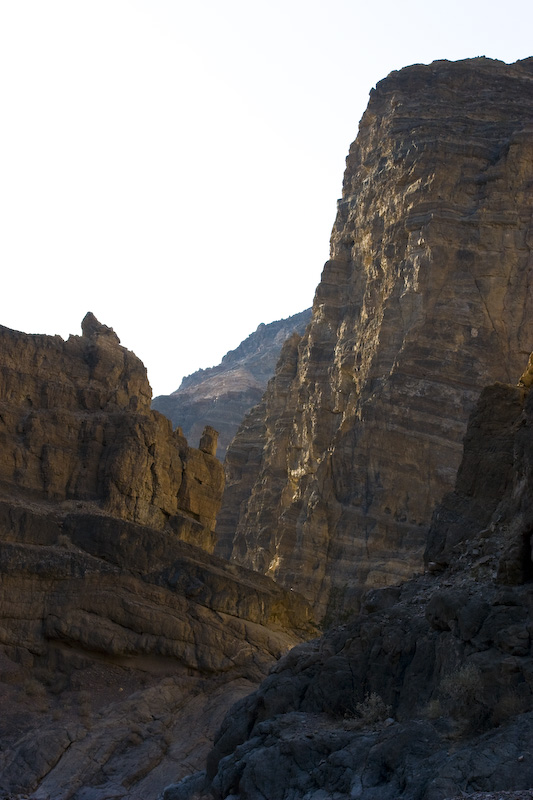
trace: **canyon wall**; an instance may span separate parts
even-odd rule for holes
[[[83,336],[71,336],[66,342],[59,336],[29,335],[0,327],[0,439],[3,455],[0,461],[0,489],[2,493],[33,492],[37,498],[66,502],[75,498],[79,502],[96,503],[104,513],[159,529],[167,529],[179,537],[213,551],[215,518],[220,504],[224,483],[223,468],[215,457],[216,432],[208,428],[199,449],[191,448],[179,429],[173,432],[170,420],[150,409],[151,391],[143,364],[135,355],[122,347],[116,334],[88,313],[82,324]]]
[[[0,694],[2,705],[0,724],[0,793],[2,797],[31,796],[70,800],[107,797],[135,799],[156,798],[164,786],[200,767],[224,713],[239,699],[255,688],[281,654],[314,632],[306,605],[295,593],[285,591],[268,578],[228,564],[201,549],[155,529],[75,507],[69,511],[57,503],[19,496],[18,500],[0,501]]]
[[[180,426],[189,442],[193,444],[198,441],[205,425],[210,425],[219,432],[218,445],[216,455],[220,460],[224,460],[227,448],[248,411],[260,401],[269,379],[273,376],[282,345],[286,339],[294,333],[303,333],[311,317],[311,308],[285,319],[267,324],[262,324],[235,349],[226,354],[219,365],[206,369],[202,369],[184,378],[178,390],[169,395],[162,395],[153,399],[152,407],[164,414],[176,425]]]
[[[533,399],[531,368],[519,385],[494,384],[484,389],[469,419],[462,460],[453,492],[447,494],[434,512],[428,538],[425,573],[399,585],[369,590],[363,595],[359,613],[346,611],[343,624],[327,631],[321,638],[299,645],[281,659],[256,692],[238,702],[225,717],[203,770],[164,791],[163,800],[242,800],[256,796],[274,800],[306,800],[312,798],[392,800],[442,800],[463,797],[486,799],[530,797],[533,780],[533,765],[527,755],[533,736]]]
[[[479,57],[473,60],[416,65],[391,74],[374,89],[348,157],[341,198],[331,238],[331,253],[315,295],[312,322],[301,340],[286,351],[261,403],[243,424],[227,457],[227,486],[218,528],[220,553],[305,593],[322,610],[356,603],[361,588],[397,583],[420,570],[432,508],[453,485],[468,416],[482,386],[495,380],[515,382],[533,345],[532,291],[533,245],[533,59],[511,65]]]
[[[196,450],[161,414],[150,410],[151,393],[142,362],[121,346],[115,333],[88,314],[82,324],[83,336],[60,337],[28,335],[0,327],[0,796],[28,796],[69,800],[109,797],[137,800],[157,796],[164,786],[200,766],[225,711],[256,686],[279,656],[298,642],[315,634],[307,602],[268,579],[212,555],[214,518],[222,495],[223,467],[215,457],[216,432],[207,427]]]

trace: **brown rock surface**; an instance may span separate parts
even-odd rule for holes
[[[206,369],[201,369],[184,379],[178,390],[169,395],[162,395],[155,398],[151,406],[164,414],[176,425],[181,426],[187,439],[192,443],[198,442],[204,426],[210,424],[220,433],[217,455],[223,461],[228,446],[247,412],[260,401],[268,381],[274,373],[279,354],[284,341],[295,332],[302,335],[311,317],[311,308],[286,319],[258,326],[257,330],[233,350],[226,354],[219,365]]]
[[[240,701],[226,716],[207,761],[207,770],[165,790],[162,800],[243,800],[257,796],[278,800],[334,799],[339,800],[444,800],[448,798],[527,798],[531,793],[533,774],[533,391],[498,383],[484,390],[468,424],[463,456],[454,491],[445,497],[433,516],[426,557],[436,559],[429,572],[397,586],[370,590],[363,596],[360,613],[346,613],[344,624],[327,632],[322,638],[297,646],[281,660],[256,692]]]
[[[185,542],[170,539],[167,533],[101,515],[59,514],[56,506],[3,503],[0,507],[0,693],[2,708],[0,727],[0,790],[11,794],[32,793],[33,797],[83,800],[110,796],[142,799],[156,796],[165,785],[200,767],[223,715],[236,700],[249,693],[281,654],[311,632],[305,605],[293,592],[290,596],[270,581],[241,568],[232,567]]]
[[[298,348],[294,379],[288,383],[284,365],[265,393],[263,417],[246,421],[228,457],[229,479],[219,525],[222,553],[301,591],[320,608],[354,602],[360,588],[396,583],[421,569],[427,528],[434,504],[454,485],[466,423],[481,386],[494,381],[516,381],[533,341],[533,319],[531,315],[533,136],[533,59],[510,64],[480,58],[456,63],[444,61],[410,67],[390,75],[373,92],[347,160],[342,197],[331,239],[331,260],[326,264],[315,298],[312,321]],[[253,462],[252,475],[240,467]]]
[[[222,491],[223,469],[215,457],[216,430],[205,428],[201,450],[190,448],[180,431],[172,432],[170,421],[150,409],[150,390],[141,361],[119,345],[117,335],[88,315],[83,322],[83,335],[64,341],[58,337],[31,336],[0,328],[0,706],[0,795],[66,800],[155,797],[165,785],[199,767],[225,711],[259,682],[280,655],[314,631],[306,601],[265,577],[219,559],[184,538],[211,548],[213,521]]]
[[[214,525],[224,485],[224,470],[209,448],[200,451],[190,447],[179,430],[173,432],[168,419],[150,409],[151,391],[144,366],[135,355],[121,346],[115,333],[88,313],[82,324],[83,336],[71,336],[66,342],[56,336],[29,335],[0,327],[0,440],[3,453],[0,463],[0,483],[4,493],[22,490],[32,492],[35,496],[63,502],[73,498],[98,504],[104,513],[161,529],[170,529],[181,538],[213,551],[214,543]]]

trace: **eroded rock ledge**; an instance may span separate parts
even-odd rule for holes
[[[523,385],[496,384],[485,388],[469,420],[462,459],[454,491],[445,496],[434,512],[425,556],[426,573],[403,584],[369,591],[363,594],[360,613],[345,611],[345,623],[328,631],[322,638],[297,646],[281,660],[256,692],[240,701],[225,717],[207,761],[207,769],[165,790],[161,800],[241,800],[258,796],[276,800],[308,800],[312,798],[391,800],[442,800],[459,797],[488,798],[527,798],[533,785],[533,764],[530,758],[533,736],[533,390]]]
[[[144,366],[136,356],[121,346],[118,336],[89,313],[82,322],[82,336],[72,336],[66,341],[57,336],[29,335],[0,327],[0,438],[3,454],[0,460],[0,488],[4,494],[22,490],[40,498],[62,502],[74,499],[96,504],[104,513],[173,533],[180,538],[212,551],[215,542],[214,527],[224,485],[223,468],[215,457],[216,431],[207,430],[200,449],[190,448],[179,428],[174,431],[168,419],[150,409],[151,391]]]
[[[255,687],[281,655],[298,642],[314,634],[309,606],[295,593],[288,593],[269,579],[211,556],[214,518],[223,486],[222,467],[214,456],[217,432],[207,428],[196,451],[164,416],[150,410],[150,389],[142,363],[120,345],[115,333],[88,314],[81,337],[32,336],[0,328],[0,699],[0,794],[60,800],[86,800],[108,797],[142,800],[156,796],[164,786],[200,766],[225,710]]]

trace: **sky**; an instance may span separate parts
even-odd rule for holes
[[[310,307],[326,259],[347,154],[373,86],[393,70],[415,63],[485,56],[511,62],[533,55],[533,3],[520,0],[447,0],[446,4],[415,0],[368,2],[353,0],[0,0],[0,270],[0,324],[29,333],[80,335],[80,322],[89,309],[144,361],[155,396],[176,390],[185,374],[216,364],[261,324],[284,318]]]

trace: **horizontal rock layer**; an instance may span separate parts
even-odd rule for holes
[[[55,504],[0,503],[0,690],[2,697],[0,791],[12,794],[34,792],[60,800],[107,796],[130,798],[156,797],[165,785],[199,767],[225,711],[264,678],[275,659],[313,632],[305,602],[293,593],[287,593],[270,580],[224,562],[187,543],[170,539],[167,533],[108,517],[77,512],[59,513]]]
[[[501,796],[518,797],[533,785],[533,769],[528,755],[533,739],[533,393],[524,387],[496,384],[484,390],[471,416],[465,439],[465,448],[454,491],[446,495],[433,516],[427,550],[428,572],[401,585],[366,591],[359,614],[346,612],[344,624],[314,641],[297,646],[279,662],[257,691],[240,701],[226,716],[207,761],[207,770],[166,789],[163,800],[244,800],[249,797],[267,797],[271,800],[307,800],[311,798],[394,800],[442,800],[478,792],[503,792]]]
[[[279,656],[314,631],[306,601],[267,578],[212,556],[214,519],[224,483],[222,464],[215,458],[216,432],[207,425],[197,450],[160,414],[150,409],[150,389],[142,363],[120,345],[116,335],[89,314],[84,320],[82,337],[31,336],[0,328],[0,698],[0,794],[69,800],[155,797],[165,785],[199,766],[225,710],[259,683]]]
[[[82,325],[83,336],[72,336],[65,342],[59,336],[29,335],[0,327],[0,485],[2,493],[31,492],[38,498],[96,503],[105,513],[160,529],[167,529],[181,538],[212,550],[214,546],[214,527],[224,485],[223,468],[215,457],[216,437],[212,431],[203,442],[203,450],[191,448],[179,430],[173,432],[169,420],[150,409],[151,391],[144,366],[135,355],[121,346],[115,333],[88,314]]]
[[[315,297],[311,324],[269,385],[262,408],[245,421],[227,457],[228,483],[219,522],[220,553],[304,592],[324,612],[329,604],[354,605],[361,588],[395,583],[421,570],[427,530],[435,502],[452,488],[468,416],[482,386],[495,380],[516,382],[533,343],[533,321],[530,313],[533,259],[533,127],[533,59],[510,65],[483,58],[454,63],[444,61],[410,67],[392,74],[376,86],[348,157],[342,195],[331,239],[331,260],[326,264]]]

